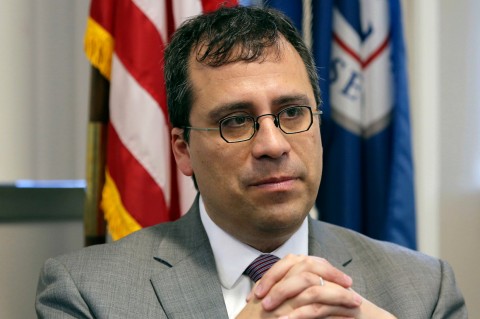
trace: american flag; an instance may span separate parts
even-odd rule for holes
[[[238,1],[202,0],[161,0],[157,1],[139,0],[92,0],[85,38],[85,52],[92,65],[100,71],[102,75],[110,81],[108,135],[106,157],[106,170],[101,205],[112,238],[117,239],[141,228],[178,218],[190,205],[194,197],[195,191],[190,180],[178,173],[170,148],[170,126],[168,120],[165,88],[163,74],[163,56],[164,50],[172,33],[186,18],[216,9],[221,5],[227,6],[236,5]]]

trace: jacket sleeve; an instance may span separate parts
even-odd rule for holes
[[[447,262],[440,260],[442,276],[438,300],[432,318],[437,319],[459,319],[468,318],[466,305],[462,294],[456,284],[454,274],[452,268]]]
[[[45,263],[41,271],[38,283],[35,306],[38,318],[44,318],[55,319],[60,318],[64,319],[69,318],[94,318],[88,306],[64,265],[54,259],[48,259]]]

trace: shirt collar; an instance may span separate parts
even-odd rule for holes
[[[223,287],[227,289],[231,289],[241,276],[248,265],[263,252],[261,252],[241,242],[215,224],[207,213],[201,195],[199,201],[200,214],[201,220],[208,236],[213,252],[220,281]],[[308,222],[306,218],[299,228],[284,244],[271,253],[282,259],[289,253],[295,254],[308,255]]]

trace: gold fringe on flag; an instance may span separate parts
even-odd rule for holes
[[[113,240],[119,239],[137,230],[141,229],[141,227],[131,215],[127,211],[123,205],[117,188],[114,181],[109,174],[108,169],[106,169],[105,182],[101,204],[103,210],[108,224],[108,229]]]
[[[87,25],[84,40],[84,50],[87,57],[93,66],[99,69],[100,73],[110,80],[111,70],[111,64],[114,47],[114,40],[111,34],[93,19],[90,16],[87,21]]]

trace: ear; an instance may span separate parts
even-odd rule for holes
[[[172,149],[176,162],[177,166],[182,173],[187,176],[193,176],[193,171],[192,167],[191,162],[190,152],[188,144],[183,137],[183,129],[177,128],[173,128],[171,132],[171,141]]]

